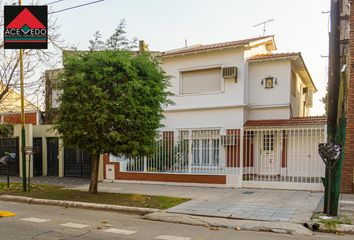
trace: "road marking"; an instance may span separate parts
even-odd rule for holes
[[[172,236],[166,235],[162,235],[157,237],[156,238],[156,239],[169,240],[191,240],[191,238],[186,237]]]
[[[111,228],[111,229],[104,230],[104,232],[113,233],[128,235],[130,235],[136,233],[137,231],[126,230],[122,229]]]
[[[66,223],[64,224],[60,224],[61,226],[73,228],[80,229],[87,227],[89,227],[89,225],[82,224],[70,223]]]
[[[16,216],[16,214],[11,212],[5,211],[0,211],[0,217],[12,217]]]
[[[25,218],[20,220],[24,221],[28,221],[32,222],[41,223],[51,221],[48,219],[44,219],[36,218],[30,217],[32,218]]]

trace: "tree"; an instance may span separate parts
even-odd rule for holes
[[[137,39],[130,40],[126,37],[126,33],[125,29],[126,27],[126,23],[124,19],[123,18],[115,29],[113,34],[104,42],[103,40],[102,42],[102,36],[100,32],[96,31],[93,36],[94,36],[94,39],[89,41],[90,46],[89,47],[90,51],[111,50],[115,51],[118,50],[127,50],[127,51],[131,50],[136,47],[136,45]]]
[[[48,37],[50,50],[32,49],[24,49],[23,53],[24,55],[24,68],[25,84],[24,82],[27,97],[39,93],[42,86],[43,80],[38,74],[38,70],[42,67],[54,66],[57,62],[55,57],[57,53],[56,52],[63,43],[58,32],[58,26],[55,19],[50,15],[48,22]],[[1,105],[1,103],[8,95],[11,89],[19,91],[20,87],[19,66],[19,51],[7,49],[3,51],[4,43],[3,34],[1,34],[0,39],[0,106],[0,111],[7,111],[6,106]],[[10,5],[14,3],[14,1],[4,1],[0,0],[0,28],[4,29],[3,14],[3,5]],[[38,1],[33,1],[32,5],[38,4]]]
[[[166,90],[168,83],[168,78],[160,67],[158,61],[148,53],[138,54],[134,52],[114,49],[102,51],[78,52],[67,55],[65,69],[58,82],[58,88],[62,93],[59,98],[61,102],[55,122],[55,127],[61,135],[66,145],[87,150],[92,156],[92,169],[89,193],[97,193],[97,188],[99,157],[101,153],[110,153],[116,155],[123,155],[128,157],[143,156],[154,152],[154,145],[157,134],[157,130],[160,126],[160,121],[163,117],[163,106],[170,103],[168,99],[169,94]]]
[[[326,92],[325,96],[322,97],[320,101],[324,104],[325,112],[325,116],[327,115],[328,111],[327,107],[328,109],[328,83],[326,87]]]

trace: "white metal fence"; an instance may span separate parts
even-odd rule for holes
[[[244,134],[244,154],[243,181],[268,182],[281,182],[304,183],[317,183],[321,184],[321,177],[324,177],[325,167],[318,153],[318,144],[326,141],[325,131],[324,127],[318,127],[314,128],[295,128],[273,129],[254,129],[246,130]]]
[[[188,130],[176,132],[163,132],[157,142],[155,154],[149,156],[130,159],[122,157],[115,158],[120,162],[121,171],[138,172],[209,174],[243,174],[243,182],[281,182],[304,183],[321,183],[321,179],[324,175],[324,165],[318,154],[318,144],[325,141],[325,126],[307,128],[247,129],[243,130],[233,129],[221,134],[219,130]]]

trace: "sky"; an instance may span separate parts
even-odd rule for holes
[[[236,40],[263,35],[263,27],[253,27],[253,25],[269,19],[275,19],[266,26],[266,35],[275,35],[278,52],[301,52],[318,90],[314,97],[314,104],[311,115],[324,115],[324,108],[320,100],[325,94],[327,78],[329,14],[323,13],[329,10],[329,0],[199,0],[105,0],[103,2],[55,14],[59,25],[62,37],[68,45],[75,46],[79,49],[87,49],[89,40],[95,31],[99,30],[104,38],[109,36],[122,19],[126,19],[127,27],[127,34],[129,38],[135,37],[148,43],[150,50],[156,50],[161,51],[183,47],[187,38],[188,45],[199,44],[205,44]],[[55,11],[94,0],[64,0],[58,3],[51,4],[51,11]],[[44,0],[40,3],[54,2],[55,0]]]

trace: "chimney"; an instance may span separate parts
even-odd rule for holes
[[[148,51],[148,45],[143,41],[145,40],[139,40],[139,53],[144,53],[142,52]]]

